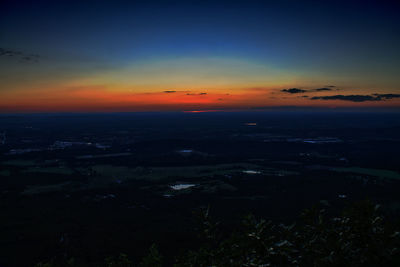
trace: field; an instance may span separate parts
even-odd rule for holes
[[[181,248],[196,248],[196,211],[209,206],[213,217],[230,230],[250,213],[278,223],[292,222],[307,208],[317,205],[336,212],[351,202],[368,198],[382,205],[388,217],[399,217],[400,163],[397,155],[400,148],[400,117],[395,114],[391,116],[369,115],[295,115],[254,113],[240,114],[231,117],[226,114],[183,114],[157,115],[71,116],[62,117],[20,116],[15,124],[15,118],[0,117],[1,127],[7,134],[7,144],[0,146],[0,206],[3,218],[0,224],[1,245],[0,266],[28,266],[55,256],[68,255],[77,258],[94,267],[106,257],[126,253],[133,259],[141,259],[151,244],[156,243],[164,255],[179,255]],[[361,127],[354,128],[361,119],[369,122]],[[24,151],[14,155],[9,151]],[[23,249],[25,258],[19,257]],[[322,142],[307,142],[315,139]],[[166,260],[171,264],[172,257]]]

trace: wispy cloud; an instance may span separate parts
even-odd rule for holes
[[[400,98],[400,94],[372,94],[378,98],[383,99],[387,99]]]
[[[203,92],[199,93],[188,93],[185,95],[193,95],[191,96],[200,95],[207,95],[207,93]]]
[[[24,52],[8,49],[0,48],[0,57],[6,58],[5,57],[15,58],[19,60],[21,62],[32,62],[37,63],[40,57],[40,56],[36,54],[29,54]]]
[[[314,100],[339,100],[355,102],[377,101],[383,101],[396,98],[400,98],[400,94],[373,94],[371,95],[342,95],[322,96],[316,96],[309,99]]]
[[[288,89],[284,89],[280,91],[282,92],[292,94],[299,94],[306,93],[321,92],[334,91],[341,90],[334,85],[326,85],[326,86],[318,88],[304,89],[296,88],[296,87]]]
[[[285,89],[281,90],[281,92],[293,94],[301,93],[312,92],[320,92],[327,91],[340,90],[333,86],[327,86],[325,87],[318,88],[312,89],[303,89],[295,88]]]
[[[321,88],[313,89],[313,91],[318,91],[316,92],[325,91],[330,91],[334,90],[330,87],[325,87]]]

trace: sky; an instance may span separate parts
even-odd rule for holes
[[[400,109],[400,11],[400,4],[393,1],[233,1],[72,1],[37,1],[3,0],[0,12],[0,112],[103,112],[148,111],[208,111],[261,110],[275,108],[356,109]]]

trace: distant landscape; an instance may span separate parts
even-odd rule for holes
[[[126,253],[135,260],[145,256],[150,246],[155,243],[169,263],[183,251],[197,246],[194,213],[208,207],[214,218],[228,229],[234,227],[249,213],[279,223],[291,223],[306,209],[316,205],[334,213],[354,202],[368,199],[382,206],[385,216],[397,220],[400,214],[400,167],[398,153],[400,149],[400,113],[343,113],[241,112],[235,113],[149,113],[0,115],[0,192],[2,217],[0,224],[1,266],[29,266],[62,255],[77,258],[88,264],[102,262],[105,257]]]

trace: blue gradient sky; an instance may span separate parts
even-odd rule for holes
[[[292,105],[307,106],[337,106],[346,105],[399,106],[398,97],[381,101],[369,101],[311,100],[295,95],[282,93],[282,89],[295,87],[309,90],[334,84],[340,91],[326,92],[322,95],[363,95],[400,93],[400,5],[384,1],[158,1],[59,1],[6,1],[0,12],[0,49],[21,53],[13,56],[0,56],[0,77],[3,81],[0,86],[0,110],[56,110],[52,103],[64,102],[63,110],[171,110],[180,110],[196,108],[213,108],[218,109]],[[195,94],[207,92],[201,97],[186,99],[189,91]],[[20,57],[38,54],[38,60],[25,60]],[[178,94],[163,94],[164,90],[175,90]],[[308,98],[313,97],[316,92],[308,91]],[[232,96],[230,100],[220,97],[228,94]],[[152,94],[153,99],[143,94]]]

